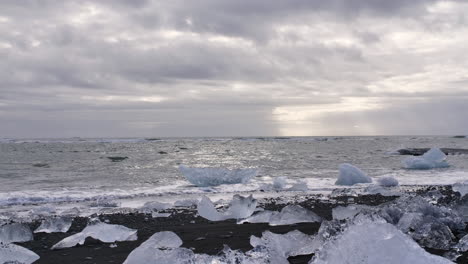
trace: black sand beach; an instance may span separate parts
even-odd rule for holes
[[[41,257],[36,263],[53,264],[65,263],[69,264],[82,263],[122,263],[131,251],[155,233],[161,231],[173,231],[183,240],[183,247],[192,249],[196,253],[204,253],[212,255],[218,254],[226,244],[232,249],[246,251],[251,249],[249,241],[251,235],[261,236],[262,232],[268,230],[275,233],[286,233],[293,230],[298,230],[307,234],[315,234],[319,229],[321,223],[307,223],[279,226],[270,226],[266,224],[256,224],[248,223],[237,225],[235,220],[212,222],[196,215],[196,208],[190,209],[176,209],[166,210],[173,214],[165,218],[152,218],[150,214],[135,213],[99,215],[100,220],[108,223],[121,225],[138,230],[138,241],[116,242],[117,247],[112,247],[108,244],[88,238],[83,246],[78,246],[70,248],[57,250],[51,250],[52,245],[64,238],[81,231],[86,226],[88,218],[78,217],[74,219],[72,227],[67,233],[54,233],[50,234],[40,233],[34,234],[34,240],[29,242],[19,244],[37,253]],[[356,204],[377,205],[393,200],[398,197],[389,197],[378,195],[361,195],[353,198],[343,196],[330,200],[317,196],[302,197],[298,204],[313,211],[326,220],[332,220],[332,209],[339,205],[345,205],[351,202]],[[259,206],[269,210],[279,210],[288,204],[281,202],[281,198],[268,200]],[[460,196],[451,191],[450,187],[437,188],[445,194],[445,201],[439,201],[445,203]],[[308,263],[312,255],[289,258],[290,263]],[[466,253],[457,259],[457,263],[468,263],[468,254]],[[434,254],[443,255],[446,251],[425,249]],[[436,188],[434,186],[423,190],[418,190],[417,193],[423,193]],[[32,229],[37,228],[39,222],[30,223]]]

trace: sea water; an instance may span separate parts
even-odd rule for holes
[[[152,139],[136,138],[114,139],[0,139],[0,217],[7,218],[15,214],[50,212],[60,208],[67,211],[74,207],[82,208],[93,208],[100,205],[115,206],[141,205],[148,201],[174,201],[191,198],[196,199],[206,194],[232,197],[232,193],[252,193],[257,196],[279,195],[277,189],[266,193],[260,191],[261,187],[273,183],[275,178],[284,176],[289,186],[299,182],[307,185],[309,192],[329,192],[334,189],[340,163],[349,163],[359,168],[375,180],[381,177],[394,177],[402,185],[451,184],[468,179],[468,155],[449,155],[447,160],[451,167],[420,171],[403,169],[404,156],[396,155],[395,151],[402,148],[433,147],[468,148],[468,139],[445,136],[399,136],[395,137],[313,137],[273,138],[170,138]],[[203,168],[210,167],[230,169],[251,168],[257,170],[257,176],[246,183],[208,187],[198,187],[187,181],[179,170],[180,165]],[[286,190],[280,194],[285,195]]]

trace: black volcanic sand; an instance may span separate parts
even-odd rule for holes
[[[250,240],[251,234],[260,237],[265,230],[282,234],[290,231],[297,230],[310,235],[317,233],[321,223],[304,223],[281,226],[270,226],[266,224],[255,224],[247,223],[239,225],[233,220],[214,222],[195,216],[196,209],[173,209],[166,212],[172,212],[171,217],[161,218],[152,218],[150,214],[135,213],[123,214],[99,215],[100,220],[112,224],[117,224],[138,230],[138,241],[115,242],[116,247],[112,247],[108,244],[89,238],[85,241],[85,245],[56,250],[49,249],[56,243],[64,238],[83,230],[87,224],[88,218],[78,217],[74,219],[72,226],[67,233],[54,233],[50,234],[42,233],[34,234],[34,241],[18,244],[31,250],[41,257],[36,263],[55,264],[65,264],[118,263],[123,263],[129,253],[156,232],[165,231],[174,231],[185,243],[181,246],[192,249],[196,253],[203,253],[215,255],[223,250],[224,245],[228,245],[232,249],[247,251],[251,249]],[[336,198],[332,200],[320,199],[320,196],[311,196],[303,202],[299,202],[298,204],[313,211],[320,216],[327,220],[331,220],[333,208],[339,205],[345,205],[349,202],[370,205],[378,205],[392,200],[398,197],[386,197],[379,195],[365,195],[349,199],[345,197]],[[281,203],[279,199],[270,199],[258,206],[270,210],[279,210],[288,204]],[[289,257],[290,263],[308,263],[312,255]],[[458,263],[467,263],[468,257],[466,253],[458,259]],[[36,222],[30,224],[33,230],[40,224]],[[440,251],[430,253],[441,255],[446,252]]]

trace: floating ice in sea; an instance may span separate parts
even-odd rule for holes
[[[33,240],[33,235],[28,225],[19,223],[13,223],[11,224],[7,224],[0,227],[0,242],[6,243],[19,242],[25,242]]]
[[[377,180],[378,184],[382,186],[389,187],[398,186],[399,184],[398,180],[396,178],[389,176],[385,177],[382,177]]]
[[[432,148],[420,157],[410,157],[406,158],[403,162],[404,167],[408,169],[415,169],[422,170],[438,168],[443,168],[450,167],[446,160],[446,155],[438,148]]]
[[[257,170],[248,168],[249,169],[233,169],[233,170],[222,168],[191,168],[181,165],[179,169],[188,181],[197,186],[202,187],[215,186],[223,184],[233,184],[246,183],[257,175]]]
[[[381,264],[400,263],[416,264],[437,263],[453,263],[448,260],[438,256],[432,255],[427,252],[411,239],[393,226],[387,223],[367,223],[359,225],[353,225],[347,228],[342,234],[331,240],[325,243],[322,249],[320,249],[309,263],[316,264],[326,263],[329,264],[335,264],[348,263],[355,263],[370,264],[377,263]]]
[[[263,232],[261,238],[251,236],[250,240],[250,244],[254,247],[264,247],[269,249],[267,250],[278,258],[282,258],[286,264],[289,256],[307,255],[315,252],[316,248],[314,240],[314,236],[310,236],[301,232],[296,230],[283,234],[276,234],[269,231]]]
[[[40,258],[38,255],[31,251],[27,249],[17,245],[13,244],[5,244],[0,242],[0,263],[25,264],[29,264],[34,262]]]
[[[74,219],[67,217],[50,217],[52,218],[47,218],[43,220],[41,224],[34,232],[35,233],[43,232],[47,233],[60,232],[67,232],[71,226],[72,224],[72,220]]]
[[[105,243],[113,243],[117,241],[132,241],[137,240],[137,230],[131,229],[121,225],[116,225],[103,223],[98,221],[98,222],[91,223],[81,232],[68,237],[60,241],[51,248],[56,249],[72,247],[78,244],[83,245],[87,237],[91,237],[95,239],[99,240]]]
[[[347,163],[344,163],[339,166],[339,175],[337,181],[334,183],[337,185],[353,185],[359,183],[371,183],[372,181],[373,180],[358,168],[352,165]]]
[[[286,179],[287,179],[286,177],[282,176],[278,177],[276,177],[273,182],[273,188],[277,190],[279,190],[284,189],[287,183]]]
[[[279,212],[265,210],[243,220],[239,221],[239,225],[245,222],[254,223],[269,223],[270,226],[282,225],[286,225],[299,223],[306,222],[321,222],[321,218],[313,212],[298,205],[288,205]]]
[[[220,221],[228,219],[240,219],[248,217],[252,215],[256,208],[257,201],[252,195],[245,197],[235,194],[231,202],[228,209],[223,212],[219,212],[215,207],[212,201],[207,197],[203,196],[197,207],[198,213],[201,216],[211,221]]]

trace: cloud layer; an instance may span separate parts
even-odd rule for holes
[[[143,136],[211,136],[422,134],[468,134],[467,112],[468,86],[468,5],[462,1],[408,0],[389,1],[385,0],[352,1],[346,0],[239,1],[217,0],[185,1],[152,1],[140,0],[94,1],[8,0],[0,2],[0,137]]]

